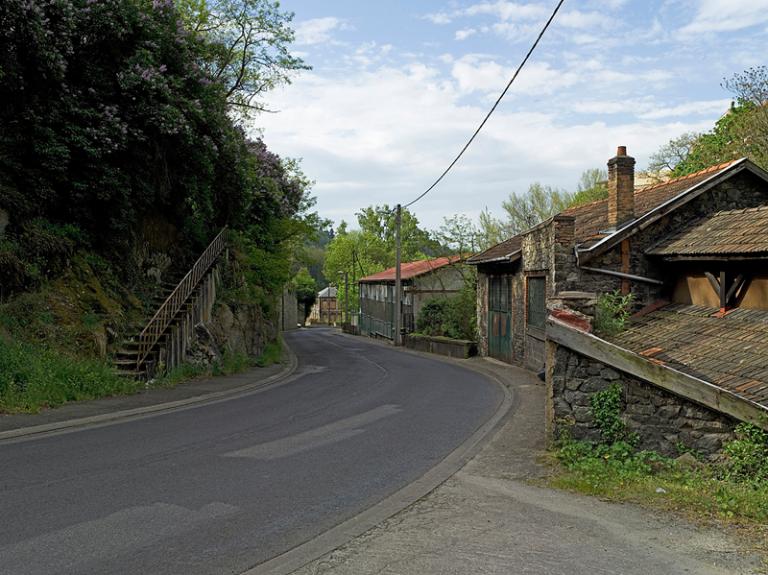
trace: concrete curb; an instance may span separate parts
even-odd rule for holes
[[[437,359],[480,373],[495,382],[503,392],[504,396],[494,415],[483,424],[466,440],[434,467],[413,482],[368,509],[298,546],[240,574],[242,575],[287,575],[345,544],[415,503],[438,487],[466,465],[495,435],[502,425],[505,417],[511,410],[517,409],[519,401],[502,381],[493,373],[478,366],[462,364],[459,360],[393,347],[392,349],[415,355]]]
[[[246,384],[232,389],[208,393],[179,400],[85,417],[40,425],[24,427],[0,432],[0,441],[15,439],[55,432],[74,430],[82,427],[104,425],[123,420],[161,414],[167,412],[225,399],[262,389],[279,383],[294,374],[298,366],[298,359],[284,340],[282,344],[289,361],[283,370],[263,380]]]

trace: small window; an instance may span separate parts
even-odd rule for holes
[[[527,324],[529,328],[533,328],[541,330],[545,330],[546,312],[546,281],[544,277],[527,277]]]

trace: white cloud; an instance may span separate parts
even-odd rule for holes
[[[739,30],[768,22],[768,0],[701,0],[699,8],[692,22],[682,28],[682,32],[689,34],[708,32],[718,32]]]
[[[580,29],[588,29],[592,30],[608,28],[614,19],[602,12],[595,11],[585,12],[577,10],[572,10],[562,13],[557,19],[557,24],[567,28]]]
[[[548,15],[550,11],[546,6],[539,4],[524,4],[500,0],[496,2],[485,2],[472,5],[462,11],[461,14],[466,16],[487,15],[493,15],[504,21],[518,21],[534,19],[538,19]]]
[[[436,67],[420,63],[349,69],[344,75],[328,77],[310,71],[272,96],[271,106],[283,112],[259,117],[269,146],[282,155],[307,158],[302,167],[317,184],[318,208],[325,217],[354,221],[354,212],[368,204],[406,202],[420,193],[447,165],[488,110],[486,103],[465,104],[470,93],[499,92],[508,78],[510,70],[487,56],[476,55],[456,59],[448,77]],[[572,189],[584,168],[603,166],[618,144],[628,144],[640,164],[664,142],[686,131],[707,129],[712,123],[705,110],[717,107],[711,102],[692,105],[701,113],[694,122],[686,119],[682,104],[674,109],[681,119],[624,117],[576,123],[566,121],[565,110],[554,103],[559,87],[578,81],[578,76],[566,69],[555,69],[545,63],[534,63],[519,79],[516,95],[535,94],[535,98],[501,106],[457,167],[436,190],[416,206],[416,214],[426,226],[436,226],[448,212],[476,213],[484,204],[496,211],[510,191],[525,191],[533,180]],[[644,112],[653,112],[653,103],[638,99]],[[606,110],[594,107],[595,117]]]
[[[452,16],[444,12],[438,12],[440,13],[427,14],[424,18],[430,21],[435,24],[440,25],[446,25],[452,23]]]
[[[660,107],[649,111],[640,115],[641,118],[650,120],[689,116],[694,115],[707,115],[712,116],[725,114],[732,100],[724,99],[719,100],[703,101],[693,101],[669,107]]]
[[[477,30],[473,28],[469,28],[467,29],[457,30],[455,34],[455,39],[458,41],[462,41],[476,34]]]
[[[309,45],[327,43],[333,41],[333,33],[340,30],[345,30],[349,29],[349,25],[345,20],[334,17],[324,17],[298,22],[295,28],[296,38],[295,43],[298,45]]]
[[[475,92],[499,94],[513,74],[513,68],[504,66],[492,59],[480,55],[470,54],[462,57],[454,62],[451,72],[452,77],[457,81],[460,92],[464,94],[470,94]],[[548,63],[536,62],[530,62],[519,76],[510,94],[550,94],[556,90],[577,83],[579,79],[578,75],[572,71],[553,69]]]

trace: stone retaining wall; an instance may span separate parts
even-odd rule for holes
[[[597,440],[601,436],[591,415],[590,402],[593,394],[617,383],[623,388],[624,417],[629,429],[639,434],[640,448],[652,450],[670,456],[679,455],[681,449],[693,449],[705,455],[712,455],[718,452],[724,443],[734,438],[733,430],[738,421],[659,388],[641,379],[619,371],[599,361],[589,358],[561,345],[556,345],[551,373],[551,389],[550,428],[555,438],[566,431],[576,440]]]
[[[408,334],[403,339],[404,346],[410,349],[451,357],[462,358],[466,359],[477,354],[477,346],[475,342],[464,340],[455,340],[447,338]]]

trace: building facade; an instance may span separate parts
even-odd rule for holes
[[[424,304],[431,299],[452,297],[458,294],[465,282],[466,269],[460,261],[460,256],[453,256],[406,263],[401,264],[402,295],[401,300],[402,312],[401,325],[404,333],[414,332],[416,319]],[[395,300],[395,267],[382,272],[359,279],[360,308],[359,325],[361,334],[393,340],[394,334]]]
[[[767,173],[745,159],[715,166],[691,175],[635,190],[634,182],[634,161],[623,146],[609,162],[609,199],[571,208],[523,233],[470,258],[467,263],[478,267],[478,321],[479,353],[539,370],[545,366],[546,321],[550,310],[565,307],[592,317],[597,295],[617,290],[634,294],[638,309],[660,301],[695,304],[720,303],[720,295],[738,299],[740,304],[763,310],[768,302],[764,263],[760,258],[753,231],[751,254],[741,253],[736,245],[742,238],[736,222],[750,220],[750,230],[761,229],[768,199]],[[707,254],[686,246],[705,237],[715,225],[722,243],[717,253]],[[690,231],[691,222],[698,222],[696,230]]]

